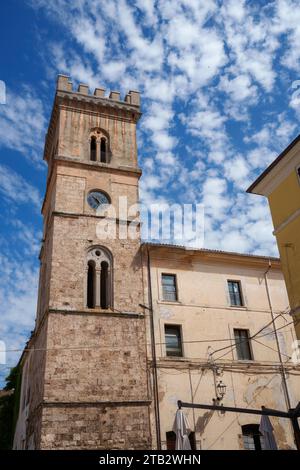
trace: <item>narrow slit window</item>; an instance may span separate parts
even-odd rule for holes
[[[107,161],[107,143],[105,138],[101,138],[100,145],[100,160],[102,163],[106,163]]]
[[[95,264],[91,261],[90,260],[88,264],[87,285],[87,307],[90,308],[94,308],[95,306]]]
[[[101,264],[101,269],[100,284],[101,282],[100,291],[100,296],[101,308],[104,309],[108,309],[110,306],[109,297],[110,299],[110,293],[109,288],[110,290],[109,275],[109,266],[107,262],[103,261]]]
[[[96,137],[92,136],[91,138],[90,145],[90,160],[92,161],[96,161],[97,147]]]

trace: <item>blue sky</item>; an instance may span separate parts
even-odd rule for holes
[[[123,95],[130,89],[138,89],[142,94],[143,117],[139,124],[138,139],[140,164],[144,172],[141,184],[142,202],[196,202],[205,204],[205,246],[210,248],[277,255],[268,208],[263,198],[246,194],[245,190],[254,179],[299,132],[299,104],[294,93],[300,85],[300,15],[299,2],[290,0],[261,1],[167,0],[72,0],[11,0],[1,5],[0,30],[1,48],[0,79],[6,83],[6,104],[0,104],[0,228],[0,339],[5,341],[8,349],[21,349],[34,325],[38,271],[38,256],[42,224],[40,209],[45,187],[46,167],[42,160],[43,142],[54,94],[56,75],[61,72],[70,75],[75,86],[80,82],[89,83],[91,90],[97,86],[120,91]],[[13,365],[19,355],[18,351],[7,355],[8,366]],[[6,375],[8,369],[0,365],[0,376]]]

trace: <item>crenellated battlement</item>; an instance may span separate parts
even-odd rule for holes
[[[87,95],[93,98],[98,98],[107,100],[114,101],[134,106],[140,108],[140,93],[136,91],[129,91],[125,96],[124,100],[121,101],[120,92],[116,91],[110,91],[109,96],[105,96],[105,88],[96,88],[92,96],[89,92],[89,86],[85,84],[79,84],[77,91],[73,90],[73,85],[71,81],[69,76],[60,74],[57,79],[57,83],[56,92],[69,92],[78,94],[83,95]]]

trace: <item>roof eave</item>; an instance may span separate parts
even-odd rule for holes
[[[247,193],[258,194],[262,195],[261,193],[253,191],[258,185],[277,165],[290,151],[300,140],[300,133],[280,154],[264,171],[250,186],[246,191]]]

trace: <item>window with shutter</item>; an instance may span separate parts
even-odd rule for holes
[[[168,301],[177,301],[177,292],[176,279],[176,275],[170,274],[162,274],[162,286],[163,300]]]

